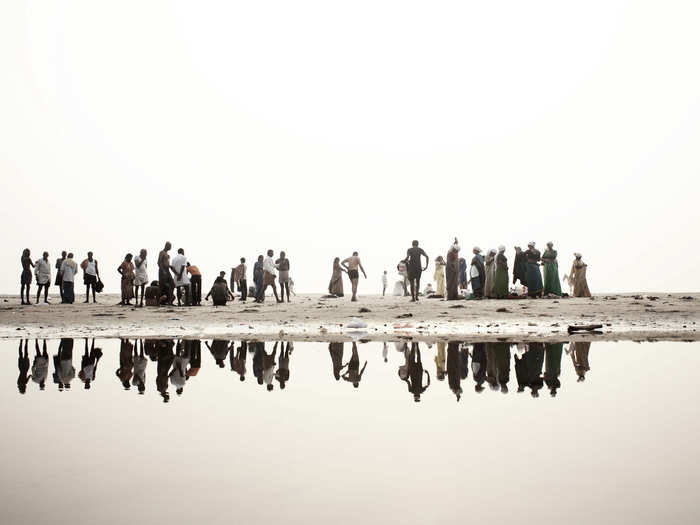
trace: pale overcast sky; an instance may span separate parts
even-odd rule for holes
[[[700,146],[700,4],[696,1],[486,2],[334,1],[200,2],[91,2],[5,2],[0,9],[0,170],[5,203],[0,208],[7,268],[0,275],[0,293],[18,293],[21,249],[30,247],[34,259],[47,249],[53,261],[62,249],[74,251],[79,261],[90,248],[100,262],[107,290],[118,291],[116,268],[126,253],[148,248],[151,278],[157,278],[155,258],[164,241],[169,240],[203,270],[206,288],[220,269],[228,270],[244,255],[250,263],[268,248],[287,250],[298,292],[324,292],[330,277],[332,259],[359,250],[370,279],[360,284],[360,293],[379,293],[381,272],[394,266],[415,237],[433,257],[445,253],[455,235],[464,248],[506,246],[512,263],[512,245],[553,240],[560,253],[560,272],[569,271],[573,251],[582,251],[588,264],[591,291],[697,291],[700,244],[698,201]]]

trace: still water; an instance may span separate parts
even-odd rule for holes
[[[1,523],[390,523],[430,523],[564,521],[570,523],[699,523],[700,441],[698,420],[700,345],[684,343],[463,344],[458,341],[431,345],[407,342],[305,343],[236,341],[63,339],[0,342],[0,418],[3,422]]]

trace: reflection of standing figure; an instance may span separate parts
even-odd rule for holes
[[[448,381],[450,389],[456,396],[457,401],[459,401],[463,391],[461,387],[462,370],[462,357],[460,354],[460,343],[452,341],[447,344],[447,356],[446,361]]]
[[[288,381],[290,376],[289,363],[289,355],[291,342],[287,342],[286,348],[283,341],[281,347],[281,352],[279,357],[277,373],[276,371],[275,376],[280,384],[280,389],[284,389],[287,381]]]
[[[140,394],[144,394],[145,390],[146,376],[147,359],[144,354],[144,342],[142,338],[138,343],[140,345],[140,349],[137,354],[136,344],[134,347],[134,375],[132,381],[132,385],[137,386],[138,392]]]
[[[252,343],[254,351],[253,360],[253,372],[259,385],[264,385],[263,374],[263,356],[265,353],[264,346],[264,342],[257,341]]]
[[[156,384],[158,392],[162,396],[164,404],[169,401],[168,380],[169,371],[174,359],[174,355],[173,351],[174,343],[172,340],[164,339],[156,342],[158,351]]]
[[[555,343],[553,344],[545,344],[545,367],[544,380],[550,390],[550,393],[552,397],[556,396],[557,390],[561,385],[559,377],[561,372],[561,363],[563,348],[563,343]]]
[[[133,375],[133,368],[134,364],[133,353],[133,344],[127,339],[121,339],[120,354],[119,359],[120,365],[116,372],[116,374],[125,390],[130,390],[130,382]]]
[[[175,355],[173,359],[173,367],[169,374],[170,383],[172,384],[175,389],[178,396],[182,394],[187,380],[189,377],[187,373],[190,360],[189,346],[184,346],[182,341],[178,341]]]
[[[53,357],[55,371],[54,376],[54,382],[58,384],[59,391],[70,389],[70,382],[75,378],[75,369],[72,363],[72,352],[74,344],[74,340],[71,338],[62,338],[59,344],[58,352]]]
[[[498,390],[497,366],[496,359],[495,347],[495,343],[486,343],[486,381],[492,391]]]
[[[231,350],[231,370],[239,374],[240,378],[240,381],[244,381],[246,372],[247,348],[247,341],[241,341],[236,353]]]
[[[207,347],[214,358],[217,365],[221,368],[225,368],[225,361],[229,351],[229,342],[226,340],[218,340],[214,339],[210,346],[209,342],[205,342]]]
[[[28,340],[24,339],[24,353],[22,350],[22,339],[19,343],[19,351],[18,364],[19,374],[17,382],[19,393],[25,394],[27,385],[31,377],[28,373],[30,368],[30,361],[28,355]]]
[[[344,343],[340,342],[330,342],[329,345],[329,351],[332,362],[333,375],[336,380],[340,380],[340,373],[343,367],[342,361],[343,357],[344,349]]]
[[[507,385],[509,381],[510,365],[511,354],[510,353],[510,345],[507,343],[494,343],[494,350],[496,365],[496,379],[502,393],[508,393],[508,389]]]
[[[352,382],[354,387],[358,388],[367,364],[366,360],[360,371],[359,364],[359,356],[356,342],[353,341],[352,346],[352,353],[350,361],[343,366],[343,368],[348,367],[347,371],[342,376],[345,381]]]
[[[445,342],[441,341],[437,343],[437,353],[435,358],[436,368],[436,377],[439,381],[443,381],[445,377],[446,373],[446,355],[445,350],[446,346]]]
[[[430,385],[430,379],[429,372],[423,369],[419,346],[417,342],[412,342],[408,363],[408,379],[404,379],[408,385],[408,389],[413,395],[415,402],[419,402],[421,394],[425,392]],[[423,376],[424,372],[427,378],[427,383],[425,387],[422,386]]]
[[[49,363],[46,340],[43,340],[43,352],[40,352],[38,340],[35,340],[35,346],[36,354],[32,366],[32,372],[31,377],[33,381],[39,385],[40,390],[44,390],[46,379],[48,375]]]
[[[589,352],[591,343],[580,341],[571,343],[571,354],[574,367],[578,377],[578,382],[584,381],[586,372],[590,370],[589,361]]]
[[[539,390],[543,387],[542,371],[544,360],[544,343],[528,343],[528,349],[522,358],[526,361],[528,373],[528,378],[527,383],[531,390],[532,397],[539,397]]]
[[[91,347],[89,347],[87,338],[85,338],[85,343],[84,354],[81,360],[81,370],[78,375],[81,380],[84,384],[84,389],[90,389],[91,383],[96,378],[96,370],[99,360],[102,356],[102,352],[100,348],[95,348],[95,341],[93,337]]]
[[[474,343],[472,351],[472,368],[473,378],[475,382],[475,391],[480,394],[484,389],[483,384],[486,379],[487,362],[486,351],[486,343]]]
[[[515,355],[515,369],[516,377],[518,384],[518,388],[517,392],[520,393],[524,392],[529,380],[528,361],[522,356]]]
[[[274,377],[275,364],[277,349],[277,344],[276,342],[273,348],[273,353],[269,356],[263,349],[262,362],[263,366],[262,377],[268,391],[272,391],[274,387],[273,381]]]

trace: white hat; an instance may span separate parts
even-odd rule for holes
[[[535,245],[536,245],[534,241],[532,241],[528,243],[528,247],[535,247]]]
[[[504,252],[506,249],[507,248],[503,245],[501,245],[498,247],[498,251],[500,252]]]
[[[549,241],[545,244],[548,246],[553,246],[553,242],[551,241]]]
[[[582,256],[582,254],[578,252],[574,252],[574,256],[577,258],[581,258]]]
[[[489,249],[489,252],[487,253],[491,254],[495,254],[498,252],[494,249]]]
[[[480,248],[477,246],[476,245],[473,249],[473,251],[480,253],[482,252],[481,248]]]

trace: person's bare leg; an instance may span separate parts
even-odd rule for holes
[[[37,288],[36,304],[38,304],[39,303],[42,287],[43,286],[39,284]]]
[[[271,286],[272,286],[273,292],[277,302],[279,302],[277,303],[283,302],[283,298],[281,301],[278,295],[277,289],[275,283],[273,282]]]
[[[44,288],[44,302],[47,303],[48,303],[48,294],[49,290],[50,282],[46,284]]]
[[[352,282],[352,296],[351,301],[357,301],[357,299],[356,294],[357,296],[358,279],[352,279],[351,284]]]
[[[420,282],[420,276],[416,278],[416,287],[415,300],[417,301],[419,300]]]

